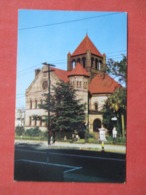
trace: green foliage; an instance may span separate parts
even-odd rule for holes
[[[80,100],[77,100],[76,97],[75,91],[72,86],[68,83],[62,82],[58,83],[57,84],[57,85],[53,87],[54,93],[52,97],[51,95],[51,103],[50,107],[53,114],[51,116],[51,126],[52,130],[57,131],[68,131],[73,132],[74,130],[79,131],[81,130],[85,119],[85,105],[83,104],[81,104]]]
[[[19,136],[23,135],[25,130],[24,131],[24,127],[20,126],[17,126],[15,130],[17,136]]]
[[[115,112],[116,112],[121,108],[126,110],[126,89],[122,87],[120,88],[119,88],[116,90],[115,91],[107,100],[107,102],[106,102],[110,109],[114,111]]]
[[[106,72],[119,79],[118,80],[118,81],[123,84],[126,85],[127,79],[127,58],[124,54],[123,56],[123,58],[120,62],[116,61],[112,60],[114,59],[109,59],[107,63],[106,70]]]
[[[118,137],[114,139],[112,136],[108,136],[107,139],[107,144],[114,144],[112,143],[117,144],[126,144],[126,138],[124,138],[120,136],[118,136]]]
[[[127,95],[126,90],[127,72],[127,60],[126,56],[123,55],[123,59],[119,62],[116,62],[111,59],[108,60],[107,67],[107,72],[116,77],[119,81],[125,85],[125,87],[122,87],[122,86],[115,90],[113,94],[109,96],[107,100],[103,109],[104,112],[103,117],[103,123],[105,124],[106,128],[110,130],[110,133],[112,129],[114,124],[113,123],[111,120],[112,117],[116,117],[117,119],[116,127],[120,134],[122,133],[122,125],[121,116],[123,115],[125,119],[126,117],[126,107]]]
[[[41,134],[41,130],[37,127],[35,128],[31,128],[26,130],[25,133],[26,136],[33,136],[31,137],[35,136],[33,137],[37,136],[40,136]]]

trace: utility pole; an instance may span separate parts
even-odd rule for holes
[[[50,145],[51,137],[50,121],[50,91],[51,83],[50,72],[55,71],[50,69],[52,68],[49,67],[54,67],[56,66],[52,64],[48,64],[47,62],[45,62],[41,64],[48,66],[48,70],[46,71],[44,71],[44,73],[48,73],[48,109],[47,107],[48,115],[48,122],[47,126],[48,134],[48,145]]]

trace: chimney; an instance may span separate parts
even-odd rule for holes
[[[41,69],[35,69],[35,77],[39,74],[40,70]]]

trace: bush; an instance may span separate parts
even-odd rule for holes
[[[112,136],[108,136],[107,139],[107,143],[112,144],[114,143],[119,144],[125,144],[126,142],[126,138],[120,137],[120,136],[114,139]]]
[[[40,132],[41,140],[47,140],[48,138],[48,131],[42,131]]]
[[[40,136],[41,134],[41,130],[37,127],[35,128],[27,129],[25,132],[26,137],[27,136],[31,136],[29,137],[33,136],[32,137],[36,136]]]
[[[19,136],[23,135],[25,131],[24,129],[25,128],[21,126],[17,126],[15,130],[17,136]]]
[[[84,139],[85,137],[85,132],[86,131],[82,130],[78,132],[78,134],[80,138],[80,139]]]

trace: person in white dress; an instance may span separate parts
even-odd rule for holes
[[[104,127],[103,128],[103,124],[101,128],[99,128],[99,139],[101,142],[102,151],[104,151],[104,142],[108,141],[106,139],[106,131]]]
[[[115,127],[114,127],[112,131],[112,134],[114,139],[117,138],[117,131]]]

